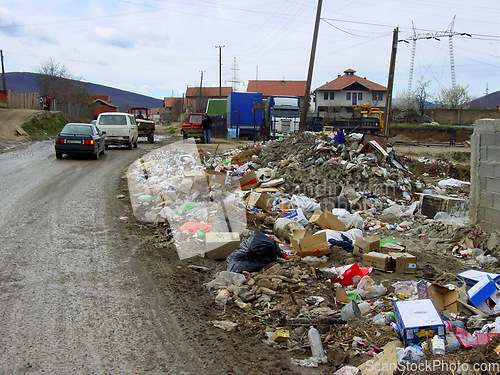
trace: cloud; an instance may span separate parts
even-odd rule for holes
[[[92,36],[96,42],[104,45],[113,46],[125,49],[130,49],[134,47],[134,41],[126,36],[117,29],[113,28],[109,28],[97,26]]]
[[[12,12],[5,8],[0,8],[0,32],[6,35],[15,37],[21,34],[22,25],[16,20]]]

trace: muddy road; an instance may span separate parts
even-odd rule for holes
[[[111,149],[97,161],[84,158],[56,160],[52,141],[43,141],[0,156],[0,373],[117,374],[164,373],[172,374],[269,373],[294,373],[285,354],[270,353],[258,338],[250,335],[243,341],[238,333],[221,331],[207,322],[218,318],[212,300],[201,283],[213,276],[208,272],[202,273],[189,267],[190,262],[180,262],[174,250],[158,246],[154,228],[143,228],[134,223],[121,221],[119,217],[128,214],[128,199],[117,200],[117,193],[127,194],[125,172],[131,162],[157,145],[140,143],[138,150]]]

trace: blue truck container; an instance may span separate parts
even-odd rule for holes
[[[262,119],[263,115],[262,110],[254,110],[254,103],[262,103],[263,97],[263,93],[245,92],[232,92],[227,99],[227,129],[236,129],[236,135],[246,135],[248,136],[253,135],[254,131],[258,133],[260,131],[262,124]]]

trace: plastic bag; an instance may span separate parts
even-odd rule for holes
[[[359,282],[356,289],[353,292],[359,295],[364,299],[370,299],[378,297],[383,295],[387,292],[387,288],[382,284],[377,285],[374,281],[370,276],[364,276]]]
[[[187,231],[191,234],[195,234],[199,229],[203,230],[207,232],[213,231],[213,227],[207,224],[203,223],[192,222],[188,222],[184,224],[179,228],[183,231]]]
[[[212,289],[225,289],[232,285],[240,286],[246,281],[246,277],[240,273],[224,271],[220,271],[222,272],[217,273],[215,279],[206,284],[206,286],[209,290]]]
[[[313,212],[320,208],[320,204],[316,202],[311,198],[304,196],[293,195],[291,199],[291,205],[298,208],[302,208],[303,211],[308,212]]]
[[[289,212],[281,216],[282,218],[286,218],[291,219],[299,223],[304,226],[308,224],[308,220],[307,219],[303,213],[302,209],[298,209],[289,211]]]
[[[269,264],[275,261],[280,257],[283,258],[284,256],[281,250],[275,240],[267,236],[263,233],[259,231],[255,231],[251,237],[245,238],[242,240],[238,248],[229,255],[226,260],[226,270],[228,271],[241,273],[242,271],[253,272],[260,270]]]

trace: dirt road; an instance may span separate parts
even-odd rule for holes
[[[25,148],[0,155],[0,236],[2,240],[0,255],[0,373],[79,373],[112,374],[173,373],[178,374],[269,373],[269,365],[275,366],[279,359],[268,354],[257,359],[250,354],[257,341],[251,341],[239,345],[234,334],[218,330],[205,321],[210,318],[202,307],[213,303],[203,291],[203,286],[194,284],[197,272],[187,268],[188,264],[179,262],[175,253],[158,255],[143,236],[135,236],[120,218],[128,204],[116,199],[117,189],[126,187],[122,175],[129,163],[153,146],[142,142],[137,150],[111,149],[99,161],[80,159],[55,160],[52,141],[43,141]],[[194,275],[189,281],[182,278],[190,271]]]

